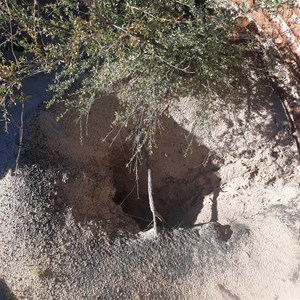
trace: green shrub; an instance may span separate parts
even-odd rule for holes
[[[120,103],[120,110],[116,112],[114,124],[117,128],[133,124],[132,136],[136,142],[135,150],[139,152],[144,143],[151,152],[156,130],[161,114],[181,95],[199,98],[199,114],[211,104],[215,94],[221,93],[223,98],[237,89],[249,84],[249,70],[255,69],[250,55],[255,48],[251,34],[238,41],[234,37],[236,13],[216,1],[168,0],[164,1],[156,0],[143,1],[137,0],[122,0],[108,1],[92,0],[78,1],[72,0],[44,1],[44,5],[38,5],[38,0],[26,4],[22,1],[12,0],[1,0],[3,9],[0,13],[0,32],[2,33],[0,59],[0,92],[3,117],[7,118],[7,106],[24,100],[22,93],[22,83],[25,78],[41,72],[56,72],[55,80],[50,88],[54,93],[53,99],[47,104],[62,103],[69,109],[76,108],[81,116],[87,114],[96,96],[101,93],[116,94]]]

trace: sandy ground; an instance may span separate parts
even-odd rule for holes
[[[125,166],[129,156],[130,144],[122,142],[126,132],[122,132],[110,149],[111,136],[105,143],[101,139],[109,131],[117,101],[112,97],[99,97],[92,108],[88,123],[88,135],[83,134],[81,146],[79,125],[70,114],[60,123],[56,123],[54,114],[41,109],[31,121],[34,126],[28,134],[18,176],[12,176],[13,163],[1,167],[0,192],[0,299],[128,299],[299,299],[300,249],[299,245],[300,175],[297,149],[279,98],[266,82],[261,82],[253,89],[253,93],[236,95],[236,104],[227,104],[215,98],[209,122],[195,122],[201,102],[191,99],[182,99],[163,120],[163,129],[157,136],[158,147],[152,156],[154,193],[157,209],[164,219],[160,236],[154,240],[147,231],[150,227],[144,166],[140,168],[139,197],[136,192],[134,174],[129,174]],[[1,138],[1,149],[13,149],[11,135]],[[8,159],[1,154],[2,162]]]

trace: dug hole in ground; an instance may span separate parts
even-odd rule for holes
[[[82,135],[72,112],[57,124],[55,117],[59,110],[50,112],[40,108],[30,122],[31,128],[26,135],[25,146],[17,176],[12,175],[13,167],[1,171],[0,186],[0,294],[6,299],[219,299],[299,299],[300,292],[299,203],[300,198],[299,153],[289,129],[289,124],[279,97],[267,82],[260,82],[252,91],[236,95],[236,101],[230,104],[215,98],[208,119],[198,119],[199,101],[189,98],[181,98],[163,118],[152,158],[153,192],[156,208],[160,215],[159,226],[161,232],[157,238],[150,237],[151,215],[148,203],[146,170],[144,166],[139,168],[139,179],[137,187],[135,173],[129,173],[126,164],[130,158],[132,144],[123,141],[128,132],[122,130],[110,148],[114,133],[104,143],[102,139],[110,131],[118,101],[112,96],[99,97],[93,105]]]

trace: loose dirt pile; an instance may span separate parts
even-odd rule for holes
[[[0,179],[0,275],[3,283],[20,299],[296,299],[300,293],[299,276],[299,240],[300,180],[297,148],[289,129],[289,124],[279,98],[265,81],[254,86],[251,94],[247,93],[237,96],[235,103],[227,104],[215,98],[213,113],[201,123],[196,114],[201,103],[193,99],[182,99],[162,120],[162,130],[157,137],[157,146],[152,157],[154,196],[157,209],[162,217],[160,224],[162,234],[156,239],[148,238],[147,229],[151,227],[151,216],[148,206],[145,168],[140,166],[138,187],[135,179],[136,174],[127,172],[126,164],[130,158],[131,143],[124,142],[126,131],[120,133],[111,147],[112,135],[103,143],[102,138],[109,132],[117,101],[112,97],[103,97],[96,100],[80,136],[80,124],[74,124],[74,116],[70,115],[57,124],[53,113],[41,111],[34,120],[34,126],[29,137],[18,177],[7,173]]]

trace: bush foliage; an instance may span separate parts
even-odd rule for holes
[[[248,85],[249,70],[254,69],[250,53],[255,45],[250,34],[240,40],[236,38],[236,14],[228,7],[220,2],[200,0],[164,0],[142,0],[83,0],[79,1],[71,0],[1,0],[0,25],[0,90],[3,119],[8,120],[8,106],[19,101],[25,101],[25,97],[22,93],[23,80],[38,73],[55,72],[55,79],[50,88],[55,94],[49,104],[62,102],[68,109],[74,107],[83,115],[87,114],[95,98],[101,93],[117,94],[120,104],[120,108],[116,115],[114,123],[116,127],[126,126],[129,122],[134,125],[133,135],[136,141],[137,151],[145,144],[151,150],[153,139],[161,114],[181,95],[196,97],[199,101],[199,108],[204,110],[206,100],[217,93],[228,95],[242,84]]]

